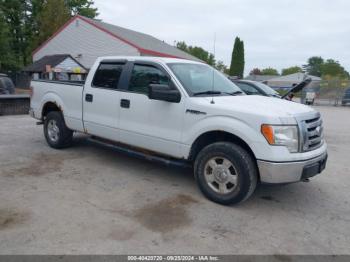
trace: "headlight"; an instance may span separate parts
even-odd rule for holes
[[[298,130],[297,126],[287,126],[267,125],[265,124],[261,126],[261,132],[266,139],[270,145],[285,146],[286,146],[291,153],[295,153],[298,152],[299,142],[299,137]]]

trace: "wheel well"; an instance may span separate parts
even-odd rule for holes
[[[42,112],[42,119],[44,119],[48,113],[54,111],[59,111],[60,113],[61,109],[56,103],[52,102],[47,102],[44,106]]]
[[[247,143],[239,137],[227,132],[223,131],[211,131],[201,135],[196,139],[191,148],[189,159],[190,161],[194,161],[198,153],[205,147],[210,144],[217,142],[223,142],[225,141],[233,143],[242,147],[248,151],[255,161],[257,159],[256,158],[253,152]]]

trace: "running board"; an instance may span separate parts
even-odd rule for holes
[[[88,138],[88,141],[99,144],[103,146],[108,147],[115,151],[129,155],[137,158],[146,160],[160,163],[169,166],[174,166],[184,168],[190,168],[191,164],[187,161],[183,160],[172,159],[157,155],[155,153],[147,151],[142,152],[139,150],[122,146],[122,145],[112,141],[92,136],[92,137]]]

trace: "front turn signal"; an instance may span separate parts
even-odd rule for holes
[[[261,127],[261,132],[270,145],[274,145],[275,143],[274,131],[273,127],[269,125],[263,124]]]

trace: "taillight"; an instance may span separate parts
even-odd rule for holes
[[[34,92],[34,88],[31,86],[30,85],[29,92],[30,98],[32,98]]]

